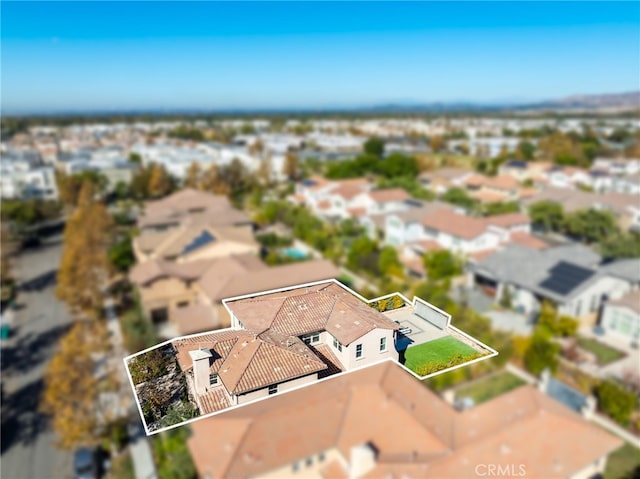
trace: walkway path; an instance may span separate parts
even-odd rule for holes
[[[117,395],[121,398],[120,406],[125,409],[122,413],[128,412],[133,418],[128,428],[130,439],[130,452],[133,462],[136,479],[156,479],[157,475],[150,445],[141,422],[133,397],[127,373],[122,359],[128,355],[124,348],[120,323],[116,314],[112,297],[108,297],[105,302],[105,309],[107,316],[107,325],[113,345],[115,362],[113,366],[118,371],[120,379],[120,389]]]

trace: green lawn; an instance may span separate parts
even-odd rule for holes
[[[524,380],[506,371],[498,373],[477,381],[469,385],[464,385],[456,390],[456,396],[460,398],[463,397],[469,397],[473,399],[475,404],[481,403],[526,384]]]
[[[606,467],[604,473],[604,479],[630,479],[640,477],[640,450],[628,443],[627,443],[609,455]]]
[[[459,341],[453,337],[450,336],[407,348],[405,355],[405,360],[404,365],[419,375],[425,375],[451,367],[465,362],[480,356],[480,354],[469,346]]]
[[[580,347],[594,354],[599,364],[605,365],[623,357],[625,354],[600,342],[590,338],[578,337],[577,342]]]

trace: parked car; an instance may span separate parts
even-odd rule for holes
[[[83,447],[76,450],[74,454],[74,468],[73,475],[74,479],[100,479],[103,475],[105,471],[109,466],[109,461],[106,459],[105,454],[101,449],[97,448],[96,449]]]

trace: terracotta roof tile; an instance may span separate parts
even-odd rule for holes
[[[348,461],[351,447],[371,443],[377,451],[377,462],[367,477],[433,477],[464,478],[476,475],[476,464],[503,463],[525,464],[527,477],[566,477],[572,475],[623,444],[620,440],[587,421],[531,386],[523,386],[464,412],[458,412],[394,363],[384,363],[328,380],[192,424],[193,434],[188,443],[199,474],[214,478],[257,476],[321,452],[337,448]],[[329,463],[325,472],[340,472]],[[221,441],[220,447],[211,448],[211,440]]]
[[[477,237],[486,231],[486,224],[484,220],[463,215],[450,210],[439,210],[425,217],[422,221],[423,225],[435,230],[450,234],[450,235],[465,239],[472,239]]]
[[[405,190],[401,188],[390,188],[388,189],[380,189],[372,190],[369,194],[373,200],[379,203],[393,201],[403,201],[407,200],[411,198],[409,194]]]

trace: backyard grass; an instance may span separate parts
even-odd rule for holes
[[[640,451],[632,445],[627,443],[609,455],[606,467],[604,473],[604,479],[630,479],[640,477]]]
[[[623,357],[625,354],[600,342],[590,338],[578,337],[577,341],[579,346],[583,349],[592,353],[596,356],[597,362],[602,365],[606,365]]]
[[[453,337],[449,336],[419,345],[407,348],[405,354],[405,360],[404,365],[417,374],[422,376],[448,368],[476,358],[481,355],[471,347],[459,341]]]
[[[475,404],[479,404],[526,384],[524,380],[506,371],[498,373],[477,381],[472,384],[462,386],[456,390],[456,396],[460,398],[464,397],[468,397],[472,398]]]

